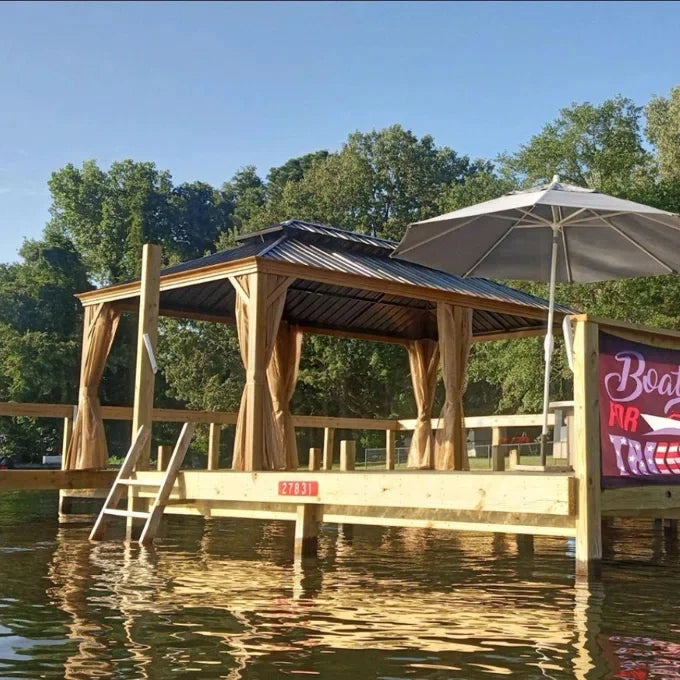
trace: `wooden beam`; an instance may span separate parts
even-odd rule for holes
[[[213,422],[210,424],[209,431],[208,447],[207,468],[209,470],[217,470],[219,467],[220,441],[221,437],[221,428],[219,424]]]
[[[46,403],[30,403],[8,402],[0,402],[0,416],[18,417],[20,416],[38,418],[73,418],[74,405]]]
[[[629,487],[603,490],[601,494],[601,507],[602,513],[612,516],[645,516],[654,511],[680,511],[680,486],[674,485],[647,485],[649,486]]]
[[[157,355],[160,266],[161,262],[161,246],[146,243],[143,248],[141,290],[137,339],[134,399],[132,418],[132,432],[138,432],[140,427],[147,426],[151,429],[153,418],[153,406],[155,378],[144,337],[148,336],[153,353]],[[137,469],[149,469],[151,438],[149,437],[141,451],[137,465]]]
[[[573,322],[589,322],[598,325],[601,330],[608,331],[624,330],[633,331],[642,336],[646,335],[651,336],[662,336],[680,341],[680,331],[671,329],[667,329],[655,328],[635,323],[607,318],[589,314],[577,314],[570,317]]]
[[[160,280],[160,291],[171,290],[247,274],[257,271],[257,264],[255,258],[250,257],[235,261],[208,266],[198,269],[163,275]],[[81,293],[75,295],[81,302],[85,306],[102,302],[110,302],[132,298],[139,296],[141,288],[139,280]]]
[[[602,556],[600,472],[600,440],[599,425],[598,324],[586,321],[577,321],[574,340],[575,460],[574,464],[576,477],[578,481],[578,510],[576,526],[576,573],[587,576],[597,574]]]
[[[323,453],[323,461],[322,466],[324,470],[331,470],[333,466],[334,438],[335,430],[330,427],[325,427],[324,430]]]
[[[547,310],[538,309],[532,306],[495,300],[443,290],[426,286],[421,286],[395,281],[389,281],[377,276],[364,275],[337,271],[307,265],[303,266],[293,263],[270,259],[256,258],[259,271],[322,283],[366,290],[436,302],[445,302],[463,307],[478,309],[543,320],[547,319]],[[561,323],[564,313],[556,311],[555,318]]]
[[[305,499],[304,503],[401,508],[437,508],[461,511],[515,513],[519,515],[551,515],[575,518],[575,493],[573,473],[523,472],[500,474],[487,471],[383,471],[284,471],[252,473],[226,470],[211,472],[200,470],[182,470],[171,497],[177,501],[224,501],[280,503],[298,505],[301,497],[280,494],[279,482],[318,482],[317,495]],[[163,472],[138,472],[134,475],[138,480],[159,483]]]
[[[465,418],[465,425],[466,429],[479,428],[514,427],[536,427],[542,424],[542,414],[523,414],[515,415],[511,415],[469,416]],[[396,421],[398,430],[413,430],[417,422],[416,419],[400,419]],[[443,426],[443,421],[438,418],[431,419],[431,427],[436,430]],[[549,425],[554,425],[555,421],[554,413],[550,413],[548,420]]]
[[[0,474],[0,490],[58,489],[96,489],[110,487],[116,476],[116,471],[100,470],[2,470]]]

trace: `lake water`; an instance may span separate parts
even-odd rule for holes
[[[296,569],[292,562],[293,528],[288,523],[167,517],[153,550],[123,543],[121,533],[95,545],[86,540],[93,518],[74,515],[67,526],[56,521],[56,492],[1,493],[0,497],[0,678],[221,678],[250,680],[275,678],[408,679],[486,678],[511,675],[518,678],[621,678],[669,680],[680,677],[680,564],[675,541],[654,530],[651,522],[617,523],[606,531],[606,556],[602,581],[594,585],[574,584],[572,544],[562,539],[535,538],[533,548],[512,536],[358,527],[348,534],[326,525],[320,538],[320,560]]]

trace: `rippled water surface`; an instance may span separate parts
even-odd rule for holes
[[[618,523],[607,529],[603,580],[595,586],[574,583],[572,545],[562,539],[536,538],[533,547],[510,536],[359,527],[345,533],[330,525],[322,529],[319,561],[297,568],[292,563],[293,526],[285,523],[168,517],[153,550],[123,543],[121,534],[96,545],[86,540],[93,517],[72,516],[68,525],[56,521],[56,493],[28,492],[0,494],[0,678],[202,678],[259,679],[291,677],[406,679],[487,678],[498,674],[524,678],[680,678],[680,564],[674,539],[654,530],[650,522]]]

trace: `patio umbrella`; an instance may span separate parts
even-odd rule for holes
[[[549,184],[522,191],[511,192],[501,197],[410,225],[392,256],[458,275],[550,282],[548,324],[544,347],[545,363],[541,460],[545,462],[545,442],[547,434],[550,365],[554,346],[553,332],[556,283],[589,282],[680,272],[680,217],[675,214],[580,187],[562,183],[556,175]]]

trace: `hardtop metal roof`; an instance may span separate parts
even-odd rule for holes
[[[374,280],[403,284],[470,297],[473,309],[473,331],[476,336],[540,330],[546,323],[543,314],[548,308],[547,301],[488,279],[464,278],[390,257],[398,243],[389,240],[301,220],[290,220],[271,227],[239,236],[236,247],[165,268],[160,277],[195,271],[208,267],[254,257],[260,259],[297,265],[301,275],[288,289],[283,317],[287,322],[325,330],[364,333],[398,339],[437,338],[436,304],[430,300],[383,292],[379,290],[326,283],[304,276],[305,268],[355,275]],[[160,308],[178,313],[209,314],[214,317],[234,318],[235,291],[227,278],[207,281],[195,281],[184,286],[161,291]],[[511,313],[504,312],[498,303],[507,303],[515,308]],[[566,307],[557,307],[561,313],[571,313]],[[526,308],[526,317],[518,307]]]
[[[548,301],[489,279],[479,278],[464,278],[409,262],[388,258],[397,246],[397,242],[330,226],[294,219],[270,227],[237,236],[238,246],[200,258],[164,268],[161,275],[178,273],[252,256],[349,273],[452,292],[503,302],[515,303],[547,311]],[[564,313],[571,313],[570,308],[557,306]]]

